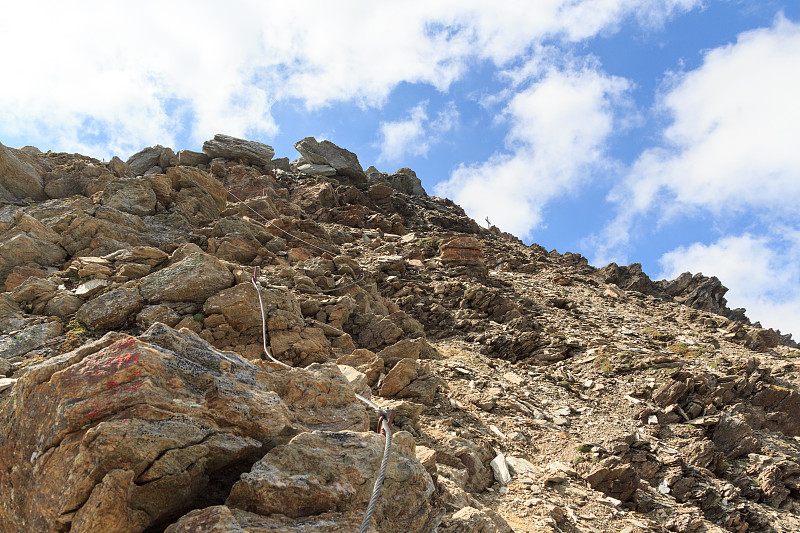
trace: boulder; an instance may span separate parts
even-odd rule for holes
[[[300,172],[311,175],[328,176],[333,176],[337,174],[337,170],[331,166],[324,164],[318,164],[306,163],[298,166],[297,169]]]
[[[0,236],[0,281],[5,281],[6,277],[19,265],[36,264],[43,266],[55,265],[63,261],[68,253],[58,244],[61,237],[56,233],[31,216],[20,211],[14,214],[14,226]]]
[[[430,353],[432,348],[424,338],[419,338],[415,339],[403,339],[390,346],[386,347],[377,354],[384,362],[386,368],[391,369],[398,362],[402,359],[410,359],[417,360],[424,354]]]
[[[157,197],[148,180],[140,178],[130,178],[113,182],[107,185],[102,192],[101,201],[102,205],[108,206],[124,212],[139,216],[152,215],[156,213]]]
[[[183,301],[202,303],[214,294],[233,285],[234,277],[227,267],[214,257],[202,252],[193,252],[184,258],[139,280],[139,289],[142,295],[148,302]]]
[[[189,332],[177,332],[157,323],[139,338],[113,333],[69,353],[46,360],[23,375],[12,390],[10,399],[0,405],[0,421],[4,427],[15,427],[14,434],[0,433],[0,493],[21,495],[0,500],[0,514],[8,531],[96,531],[124,533],[162,527],[190,509],[220,503],[239,472],[248,470],[264,449],[286,441],[294,431],[288,410],[277,394],[259,383],[266,373],[233,353],[220,353]]]
[[[741,414],[734,414],[724,413],[714,429],[712,436],[712,440],[717,449],[721,452],[725,454],[726,458],[732,460],[756,451],[759,449],[759,442],[752,429]]]
[[[245,140],[222,134],[216,134],[213,140],[209,140],[203,143],[202,151],[212,158],[222,158],[230,160],[240,160],[257,165],[268,165],[274,156],[274,151],[272,147],[258,142]]]
[[[5,336],[0,336],[0,357],[11,360],[20,360],[26,357],[30,357],[35,350],[43,349],[55,340],[61,335],[63,329],[60,321],[53,321],[30,325],[12,335]]]
[[[0,143],[0,197],[8,201],[14,201],[28,198],[34,200],[46,200],[47,196],[44,191],[43,179],[38,170],[30,162],[31,158],[23,152],[9,148]]]
[[[439,248],[440,252],[440,258],[443,264],[447,266],[475,266],[484,267],[484,262],[482,245],[476,237],[469,236],[458,237],[442,242]]]
[[[133,177],[134,174],[130,167],[117,156],[113,156],[109,163],[108,162],[108,167],[111,171],[115,177],[120,178],[129,177]]]
[[[162,153],[166,148],[160,145],[157,145],[145,148],[131,156],[127,161],[127,165],[136,176],[140,176],[153,167],[158,166],[161,158]]]
[[[356,184],[367,184],[366,176],[355,154],[345,149],[341,148],[329,141],[325,140],[319,142],[313,137],[307,137],[294,144],[295,148],[302,156],[304,160],[308,163],[316,165],[326,165],[335,169],[337,174],[351,178],[357,182]]]
[[[197,152],[188,150],[181,150],[177,152],[178,165],[197,166],[202,164],[206,165],[210,163],[211,159],[208,155],[201,152]]]
[[[323,513],[318,515],[296,518],[292,518],[281,515],[275,515],[265,516],[222,505],[193,511],[182,517],[175,523],[166,529],[166,533],[240,533],[244,532],[255,533],[301,531],[309,533],[350,533],[359,529],[364,513],[354,511],[347,513]]]
[[[279,514],[295,518],[330,512],[362,511],[366,508],[381,461],[384,447],[384,436],[373,433],[339,432],[316,432],[299,434],[287,444],[274,448],[234,485],[226,502],[227,506],[264,515]],[[436,517],[429,500],[435,489],[430,476],[416,457],[414,439],[407,433],[401,432],[394,435],[386,475],[374,516],[377,532],[431,532]]]
[[[166,173],[169,189],[162,192],[162,197],[167,194],[165,199],[159,198],[163,205],[166,202],[174,204],[175,208],[196,224],[202,225],[218,218],[225,207],[227,202],[227,190],[217,179],[210,174],[192,167],[181,166],[169,168]]]
[[[421,181],[413,170],[406,168],[402,168],[385,178],[390,187],[402,193],[416,196],[427,197],[427,194],[422,185]]]
[[[144,300],[137,288],[121,288],[107,292],[88,301],[78,310],[76,318],[91,330],[108,330],[122,327],[144,307]]]
[[[634,468],[629,464],[621,462],[619,458],[613,456],[602,460],[591,468],[583,478],[589,483],[591,487],[621,501],[629,501],[634,497],[635,493],[639,486],[640,479]]]

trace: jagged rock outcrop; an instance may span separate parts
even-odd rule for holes
[[[486,532],[521,530],[683,532],[731,530],[765,533],[800,529],[800,461],[793,442],[800,433],[797,352],[787,335],[749,323],[740,311],[727,309],[721,281],[698,274],[653,283],[637,264],[594,269],[581,254],[553,252],[476,223],[451,201],[426,195],[410,169],[388,175],[370,167],[364,174],[355,155],[328,142],[299,141],[302,158],[292,164],[253,142],[222,138],[210,142],[211,155],[152,146],[126,162],[26,149],[11,152],[40,175],[46,197],[34,202],[18,196],[0,211],[0,427],[0,522],[11,531],[355,531],[361,522],[385,441],[376,432],[379,414],[356,399],[356,392],[387,411],[398,433],[374,524],[376,530]]]
[[[42,177],[39,172],[30,161],[30,157],[23,152],[12,149],[0,144],[0,199],[9,202],[25,199],[40,200],[46,199]]]
[[[274,156],[274,149],[266,144],[245,140],[222,134],[216,134],[212,140],[206,141],[203,145],[203,152],[212,158],[223,158],[229,160],[241,160],[248,163],[256,165],[268,165]]]

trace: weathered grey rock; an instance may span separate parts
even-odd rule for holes
[[[225,505],[264,515],[279,514],[294,518],[334,511],[344,512],[365,509],[372,491],[373,481],[381,462],[384,437],[373,433],[337,432],[302,433],[285,445],[274,448],[234,485]],[[394,435],[385,479],[374,515],[377,532],[430,532],[436,517],[429,500],[435,489],[430,476],[415,456],[413,439],[409,434],[401,432]]]
[[[511,456],[506,456],[505,459],[506,464],[512,474],[518,477],[535,474],[537,470],[534,464],[525,459]]]
[[[413,170],[406,168],[402,168],[385,178],[387,182],[391,187],[399,192],[415,196],[427,197],[427,194],[422,185],[421,181]]]
[[[66,257],[67,253],[58,243],[61,237],[53,231],[32,217],[20,211],[15,214],[13,227],[0,236],[0,282],[4,282],[6,278],[16,266],[34,263],[43,266],[48,266],[60,263]]]
[[[122,288],[107,292],[86,302],[77,312],[76,318],[91,330],[107,330],[121,327],[127,323],[129,319],[141,310],[144,304],[144,299],[136,288]]]
[[[628,501],[633,497],[639,485],[640,479],[634,468],[630,464],[622,463],[618,457],[612,456],[601,461],[591,468],[584,478],[595,490],[599,490],[607,495],[622,501]]]
[[[92,279],[83,283],[76,288],[74,294],[79,297],[86,299],[92,298],[96,294],[101,291],[111,283],[107,280],[103,279]]]
[[[61,335],[62,331],[62,326],[59,320],[31,325],[12,335],[0,336],[0,357],[8,359],[22,358],[28,356],[33,352],[44,347]]]
[[[142,295],[148,302],[183,301],[202,303],[212,295],[231,286],[234,281],[233,274],[217,258],[201,252],[194,252],[177,262],[146,276],[139,281],[139,289]]]
[[[108,167],[111,171],[115,177],[121,178],[128,177],[133,177],[134,174],[130,167],[117,156],[113,156],[109,163],[108,162]]]
[[[295,148],[303,157],[306,162],[317,165],[327,165],[334,168],[338,174],[352,178],[356,180],[360,183],[366,183],[366,176],[355,154],[345,149],[341,148],[329,141],[325,140],[319,142],[313,137],[307,137],[294,144]]]
[[[8,294],[4,293],[0,295],[0,334],[6,334],[21,328],[28,322],[19,306]]]
[[[158,304],[144,307],[136,316],[136,323],[139,327],[146,328],[158,322],[165,324],[170,327],[174,327],[180,321],[181,317],[177,312],[168,306],[163,304]]]
[[[29,162],[30,156],[0,144],[0,188],[11,194],[4,194],[6,201],[13,201],[28,198],[35,200],[43,200],[47,199],[42,178],[38,170]]]
[[[151,186],[149,181],[141,178],[131,178],[113,182],[106,186],[102,193],[101,204],[124,212],[139,216],[143,216],[155,214],[157,202],[157,197]]]
[[[758,440],[742,415],[725,413],[715,427],[712,437],[713,442],[719,451],[723,452],[728,459],[734,459],[758,450],[759,446]]]
[[[134,174],[138,176],[142,175],[151,168],[159,165],[162,153],[165,149],[163,146],[159,145],[149,147],[145,148],[130,157],[127,161],[128,166]]]
[[[272,160],[272,168],[278,170],[286,172],[290,172],[290,162],[288,157],[284,157],[282,158],[276,158]]]
[[[272,147],[258,142],[245,140],[222,134],[216,134],[213,140],[209,140],[204,143],[202,150],[212,158],[222,158],[230,160],[242,160],[257,165],[268,165],[274,156],[274,151]]]
[[[201,152],[197,152],[188,150],[181,150],[177,152],[178,164],[180,165],[195,166],[203,164],[207,165],[211,162],[211,158],[207,155]]]
[[[158,165],[161,169],[165,169],[169,168],[178,164],[178,159],[174,152],[171,148],[167,147],[162,150],[160,155]]]
[[[312,175],[331,176],[335,175],[337,173],[336,169],[328,165],[324,164],[319,164],[305,163],[307,164],[302,164],[297,167],[297,170],[306,174]]]

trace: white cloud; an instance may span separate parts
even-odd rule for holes
[[[520,0],[489,2],[474,0],[415,3],[395,3],[359,1],[291,3],[242,1],[223,3],[179,1],[169,2],[142,1],[135,4],[95,0],[83,2],[79,8],[60,0],[14,3],[4,6],[0,27],[0,45],[4,53],[4,83],[0,84],[0,136],[21,136],[38,140],[48,148],[86,151],[100,155],[125,154],[152,143],[172,144],[180,128],[188,128],[191,138],[199,142],[217,132],[270,137],[278,130],[270,110],[277,101],[296,99],[313,109],[337,101],[354,101],[366,106],[380,106],[399,82],[424,83],[443,91],[465,74],[475,59],[503,64],[524,54],[533,44],[548,38],[576,41],[616,27],[624,18],[632,16],[651,24],[693,7],[701,0],[551,0],[533,3]]]
[[[608,163],[604,151],[606,141],[614,128],[613,104],[623,98],[629,87],[627,80],[602,74],[595,69],[587,69],[571,71],[550,70],[544,77],[511,98],[504,112],[511,126],[505,141],[510,152],[496,154],[484,163],[461,167],[454,171],[449,180],[437,186],[437,194],[446,195],[461,205],[475,220],[482,220],[486,216],[501,229],[526,237],[542,223],[542,209],[552,199],[575,190],[582,183],[591,179],[591,171]]]
[[[729,308],[744,307],[750,320],[760,321],[763,326],[779,329],[784,333],[800,334],[800,230],[783,228],[768,235],[755,236],[750,234],[723,237],[713,244],[695,243],[689,246],[681,247],[664,254],[659,261],[662,268],[661,276],[672,280],[683,272],[700,272],[718,277],[729,290],[726,296]]]
[[[410,110],[407,119],[390,122],[382,122],[379,127],[381,140],[379,162],[393,162],[400,161],[407,156],[426,156],[431,146],[441,141],[443,135],[455,128],[458,118],[458,110],[453,102],[448,103],[444,110],[440,111],[434,120],[429,120],[426,109],[429,101],[423,101]]]
[[[735,43],[708,51],[701,66],[689,73],[673,75],[672,85],[662,97],[661,108],[673,121],[663,132],[663,146],[645,150],[635,163],[625,182],[608,197],[619,205],[619,216],[598,240],[607,243],[598,254],[604,261],[622,253],[630,235],[625,234],[643,217],[655,216],[661,224],[683,216],[703,213],[722,221],[733,215],[745,213],[765,223],[795,218],[800,196],[800,152],[797,148],[800,128],[800,26],[780,16],[771,27],[741,33]]]

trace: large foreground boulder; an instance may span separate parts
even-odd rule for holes
[[[310,429],[286,405],[300,396],[313,414],[314,429],[366,431],[368,416],[343,377],[332,364],[328,372],[296,369],[271,373],[232,353],[218,351],[187,330],[178,332],[158,323],[138,338],[112,332],[93,343],[30,368],[0,403],[0,427],[13,429],[0,432],[0,506],[4,531],[94,531],[108,533],[135,532],[163,528],[193,508],[222,504],[238,476],[274,446],[287,443],[292,436]]]

